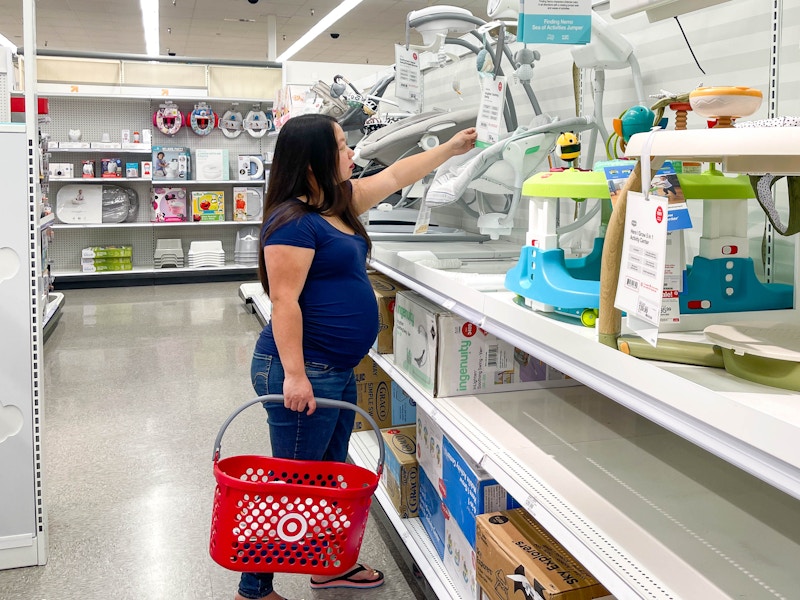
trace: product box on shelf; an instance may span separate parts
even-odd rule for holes
[[[610,593],[575,558],[523,509],[515,509],[482,515],[477,518],[476,564],[478,585],[494,600],[505,600],[512,597],[511,591],[521,590],[526,598],[540,598],[544,600],[589,600],[606,596]]]
[[[238,167],[237,172],[238,180],[244,181],[259,180],[264,179],[264,161],[263,157],[255,155],[239,155],[237,162]]]
[[[224,191],[192,191],[192,217],[194,221],[225,221],[224,200]]]
[[[125,178],[139,178],[139,166],[138,162],[126,162],[125,171]]]
[[[76,142],[68,141],[59,142],[58,148],[63,149],[89,149],[92,145],[88,142],[84,142],[80,141]]]
[[[102,223],[103,215],[103,193],[102,186],[80,184],[67,184],[59,187],[56,194],[56,216],[61,223],[81,224],[97,224]]]
[[[418,513],[420,520],[432,543],[440,559],[444,559],[445,545],[445,532],[446,510],[433,484],[423,468],[418,470],[419,488],[419,504]]]
[[[153,211],[151,218],[151,222],[182,222],[187,221],[188,210],[187,193],[186,188],[182,187],[165,187],[155,186],[152,188],[153,198],[152,205]]]
[[[191,179],[191,154],[189,148],[183,147],[173,147],[153,146],[152,151],[152,179],[156,180],[160,179],[173,180],[186,180]]]
[[[81,271],[84,273],[95,273],[113,271],[130,271],[133,267],[131,262],[120,262],[118,263],[103,263],[95,265],[87,264],[81,264]]]
[[[105,142],[101,141],[99,142],[90,142],[90,147],[93,149],[121,149],[121,142]]]
[[[389,497],[401,518],[412,518],[417,517],[418,511],[419,495],[418,464],[416,458],[416,427],[412,426],[385,429],[381,431],[386,455],[385,466],[382,476],[382,481]]]
[[[207,180],[211,181],[224,180],[229,180],[229,153],[228,149],[201,149],[195,150],[195,178],[199,180]]]
[[[416,413],[417,441],[417,459],[420,466],[426,473],[438,494],[439,487],[443,484],[443,441],[444,435],[440,426],[425,412],[417,409]]]
[[[390,387],[391,379],[379,365],[370,357],[366,356],[353,370],[357,388],[357,405],[367,411],[381,429],[391,427],[391,396]],[[356,414],[354,426],[354,431],[367,430],[371,428],[360,415]]]
[[[577,384],[561,373],[513,346],[412,291],[399,291],[396,296],[394,320],[394,345],[395,363],[427,392],[436,397],[442,397],[560,386]]]
[[[445,436],[442,438],[442,484],[438,487],[451,519],[455,520],[471,547],[475,546],[475,520],[477,515],[515,507],[515,502],[503,487]]]
[[[48,168],[49,179],[57,179],[74,178],[74,166],[70,163],[49,163]]]
[[[106,178],[119,178],[123,176],[123,171],[122,160],[119,158],[100,158],[101,172],[101,177]]]
[[[233,220],[242,222],[253,221],[261,221],[263,205],[263,190],[257,187],[243,186],[237,186],[233,188]]]
[[[416,423],[416,403],[396,382],[392,381],[391,386],[392,425],[397,426]]]
[[[476,564],[474,547],[468,541],[454,518],[450,514],[450,518],[445,519],[444,533],[445,539],[445,548],[443,560],[445,570],[450,576],[463,600],[480,600],[480,588],[477,583],[476,574]]]
[[[83,248],[81,254],[81,259],[92,258],[131,258],[133,249],[131,245],[121,245],[119,246],[94,246]]]
[[[373,348],[380,354],[389,354],[393,352],[394,312],[397,292],[406,289],[385,275],[377,272],[370,272],[369,278],[373,288],[378,306],[379,326],[379,331]]]
[[[86,273],[112,271],[122,271],[133,270],[132,261],[131,257],[118,257],[114,258],[81,258],[81,270]]]

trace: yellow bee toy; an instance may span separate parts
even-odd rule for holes
[[[581,145],[578,137],[572,132],[564,132],[557,138],[556,145],[556,155],[562,160],[568,163],[572,169],[580,155]]]

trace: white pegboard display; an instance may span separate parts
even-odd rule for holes
[[[189,205],[193,191],[222,191],[225,195],[225,222],[212,224],[188,222],[184,225],[151,224],[153,183],[147,180],[105,179],[98,177],[86,180],[49,180],[49,199],[55,209],[59,190],[68,185],[94,186],[113,185],[134,190],[138,197],[138,211],[134,222],[109,225],[80,226],[61,224],[55,226],[55,240],[49,253],[55,274],[73,274],[80,270],[80,251],[88,246],[129,244],[133,246],[133,265],[139,269],[152,268],[156,240],[162,238],[181,238],[186,253],[192,240],[222,240],[228,264],[233,264],[236,232],[248,223],[233,222],[233,188],[237,186],[261,187],[263,194],[263,184],[240,182],[236,180],[239,155],[268,156],[274,149],[276,136],[268,134],[256,139],[245,132],[235,138],[226,138],[219,129],[206,136],[199,136],[185,125],[173,136],[164,135],[154,127],[151,117],[165,99],[110,98],[58,96],[50,98],[51,123],[45,129],[53,142],[69,141],[70,130],[80,130],[83,142],[99,142],[106,133],[112,142],[121,142],[123,129],[132,132],[150,128],[152,135],[152,146],[176,146],[189,148],[194,162],[197,149],[227,149],[229,159],[229,181],[199,182],[192,180],[164,185],[185,187]],[[139,164],[141,173],[141,161],[152,161],[152,153],[133,152],[129,149],[52,149],[49,162],[71,164],[76,178],[80,178],[83,161],[92,161],[98,176],[102,158],[119,158],[123,163],[134,162]],[[207,100],[209,104],[220,116],[232,106],[232,102]],[[184,114],[190,114],[197,100],[173,100]],[[255,105],[268,109],[269,103],[255,104],[251,101],[242,101],[236,108],[244,114]]]

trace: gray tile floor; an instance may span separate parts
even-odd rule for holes
[[[254,396],[249,381],[250,355],[261,326],[237,296],[238,283],[68,290],[62,318],[45,346],[45,396],[43,435],[46,508],[49,528],[49,558],[47,566],[0,571],[0,600],[168,599],[172,600],[233,599],[239,576],[218,566],[209,558],[207,548],[214,483],[211,456],[217,430],[234,408]],[[336,590],[310,591],[306,576],[278,576],[277,591],[287,597],[326,600],[350,598],[408,600],[421,597],[405,569],[398,565],[379,525],[371,518],[362,550],[361,558],[386,573],[387,584],[370,591]],[[235,420],[224,436],[222,455],[268,452],[264,411],[256,405]]]

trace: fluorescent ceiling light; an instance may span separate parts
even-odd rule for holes
[[[313,27],[301,37],[298,41],[293,44],[276,59],[277,62],[283,62],[287,60],[298,52],[325,30],[336,22],[362,2],[362,0],[343,0],[338,6],[324,17]]]
[[[140,4],[142,15],[142,21],[145,39],[146,49],[147,56],[158,56],[160,52],[159,15],[159,0],[140,0]]]
[[[7,38],[4,35],[0,34],[0,46],[8,47],[8,48],[12,49],[12,51],[16,53],[18,46],[12,42]]]

